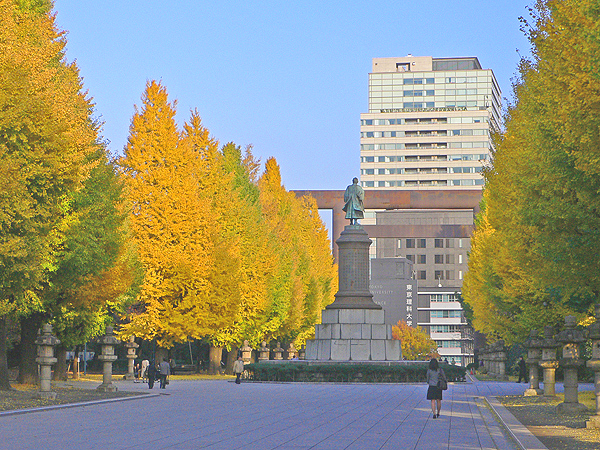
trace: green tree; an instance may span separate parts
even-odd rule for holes
[[[40,285],[54,265],[51,254],[52,234],[62,219],[62,210],[65,198],[80,188],[81,182],[87,178],[90,168],[85,165],[87,157],[97,149],[98,125],[91,119],[92,107],[91,100],[85,96],[76,64],[65,62],[64,49],[66,42],[63,33],[56,29],[48,1],[19,2],[8,0],[0,0],[0,38],[2,45],[0,57],[0,320],[4,323],[8,315],[25,318],[21,328],[27,330],[37,326],[36,320],[27,322],[27,317],[42,310],[41,302],[31,292]],[[0,388],[9,388],[4,349],[0,345]],[[31,338],[23,344],[32,345]]]
[[[564,314],[571,313],[584,317],[591,304],[599,301],[600,286],[599,267],[595,259],[596,250],[600,244],[599,210],[600,174],[600,72],[596,63],[600,56],[599,26],[600,10],[596,1],[539,0],[531,10],[531,23],[523,19],[523,27],[532,45],[532,59],[522,59],[519,67],[520,78],[514,85],[515,102],[508,107],[505,130],[497,139],[493,166],[486,174],[485,209],[481,227],[476,231],[463,293],[473,307],[475,328],[487,331],[510,342],[523,339],[531,327],[560,323]],[[498,320],[492,317],[490,310],[496,313]]]

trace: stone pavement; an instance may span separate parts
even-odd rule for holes
[[[237,385],[232,382],[211,380],[183,381],[173,380],[166,390],[153,389],[153,393],[165,394],[156,397],[83,406],[65,409],[52,409],[16,415],[0,415],[0,449],[103,449],[175,449],[180,450],[203,449],[357,449],[522,449],[500,426],[484,403],[482,396],[522,394],[527,385],[507,382],[472,382],[451,384],[444,394],[441,418],[432,420],[425,384],[306,384],[244,383]],[[146,385],[118,380],[119,390],[148,390]],[[524,448],[543,448],[536,439],[531,440],[525,435]]]

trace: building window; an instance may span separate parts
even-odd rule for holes
[[[452,270],[446,270],[446,280],[454,280],[455,276],[454,275],[454,271]]]
[[[415,260],[415,255],[406,255],[406,258],[414,264]]]
[[[435,240],[434,244],[435,248],[443,248],[443,239],[435,239]]]
[[[454,239],[453,239],[449,238],[451,239],[446,239],[446,248],[454,248]]]
[[[463,278],[463,271],[460,271],[458,272],[459,276],[459,280],[462,280]]]
[[[434,256],[434,260],[435,264],[443,264],[444,260],[444,255],[437,254]]]
[[[455,255],[453,254],[446,254],[445,256],[446,264],[454,264],[455,262]]]
[[[417,255],[417,263],[422,264],[426,264],[426,255]]]
[[[434,271],[434,276],[435,280],[443,280],[444,278],[444,271],[442,270],[438,270]]]
[[[460,254],[458,256],[458,264],[462,264],[463,262],[463,256],[464,255]]]
[[[403,241],[400,239],[398,239],[397,242],[397,248],[402,248],[401,242]]]
[[[434,318],[460,318],[461,316],[461,311],[459,310],[432,310],[431,313],[431,317]]]
[[[410,71],[410,63],[396,63],[396,71],[399,72],[406,72]]]
[[[426,248],[426,239],[417,239],[417,247],[420,248]]]
[[[421,270],[417,272],[417,279],[420,280],[426,280],[426,272],[425,270]]]
[[[456,294],[431,294],[430,299],[431,302],[453,302],[457,301],[457,299]]]
[[[406,248],[415,248],[415,239],[406,239]]]

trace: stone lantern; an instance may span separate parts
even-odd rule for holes
[[[498,379],[503,380],[507,380],[508,376],[506,375],[506,371],[507,351],[504,340],[499,340],[496,344],[496,350],[495,357],[497,364],[497,370],[496,374]]]
[[[96,389],[102,392],[117,392],[117,387],[112,384],[112,364],[118,358],[114,351],[115,346],[121,342],[114,336],[113,329],[111,326],[107,326],[105,335],[98,339],[98,343],[102,346],[102,354],[97,357],[103,362],[103,383]]]
[[[600,428],[600,304],[595,304],[595,313],[596,321],[588,327],[588,336],[592,343],[592,358],[586,362],[587,367],[594,371],[595,379],[596,410],[596,414],[590,417],[590,420],[586,422],[587,428]]]
[[[251,362],[252,353],[252,349],[249,345],[249,341],[245,340],[242,347],[241,348],[242,358],[244,362],[244,364],[250,364]]]
[[[135,341],[135,337],[130,335],[129,341],[124,344],[127,349],[127,354],[126,356],[128,360],[128,371],[126,375],[125,374],[125,379],[130,380],[135,378],[134,369],[134,364],[136,356],[136,350],[139,346]]]
[[[261,348],[259,349],[259,353],[258,360],[261,361],[269,360],[270,354],[270,350],[267,346],[265,341],[262,341]]]
[[[49,323],[42,326],[42,334],[37,337],[36,341],[38,357],[37,356],[36,361],[40,366],[40,390],[36,393],[36,397],[46,399],[54,400],[56,397],[56,392],[51,392],[51,382],[52,366],[57,362],[57,358],[54,357],[54,347],[60,343],[59,339],[52,335],[52,327]]]
[[[543,369],[544,396],[549,397],[555,397],[555,372],[559,365],[557,358],[556,360],[557,341],[553,338],[554,330],[551,326],[544,326],[544,337],[541,348],[542,356],[539,364]]]
[[[301,360],[305,360],[306,354],[306,349],[304,344],[303,344],[300,349],[299,352],[299,359]]]
[[[576,323],[576,318],[570,315],[565,317],[565,329],[556,335],[556,339],[562,346],[563,352],[560,364],[564,369],[564,402],[557,405],[557,413],[576,413],[588,410],[585,406],[578,402],[578,384],[577,371],[582,362],[579,358],[579,344],[585,341],[584,332],[575,329]]]
[[[289,346],[287,352],[288,352],[287,359],[290,360],[294,359],[295,356],[296,358],[297,351],[292,341]]]
[[[285,349],[281,348],[280,342],[277,342],[277,346],[273,350],[274,355],[273,359],[276,360],[282,360],[283,358],[282,353],[283,355],[284,350]]]
[[[535,396],[540,395],[544,392],[540,389],[539,382],[539,372],[538,365],[541,360],[541,348],[543,344],[542,340],[538,338],[538,333],[537,329],[532,329],[527,340],[523,344],[528,351],[526,361],[527,366],[529,370],[529,388],[525,390],[524,395],[527,396]]]

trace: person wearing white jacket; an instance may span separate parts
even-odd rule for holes
[[[234,363],[233,368],[233,372],[236,376],[236,380],[235,383],[240,385],[241,381],[241,374],[243,373],[244,369],[244,364],[243,359],[240,355],[237,360]]]

